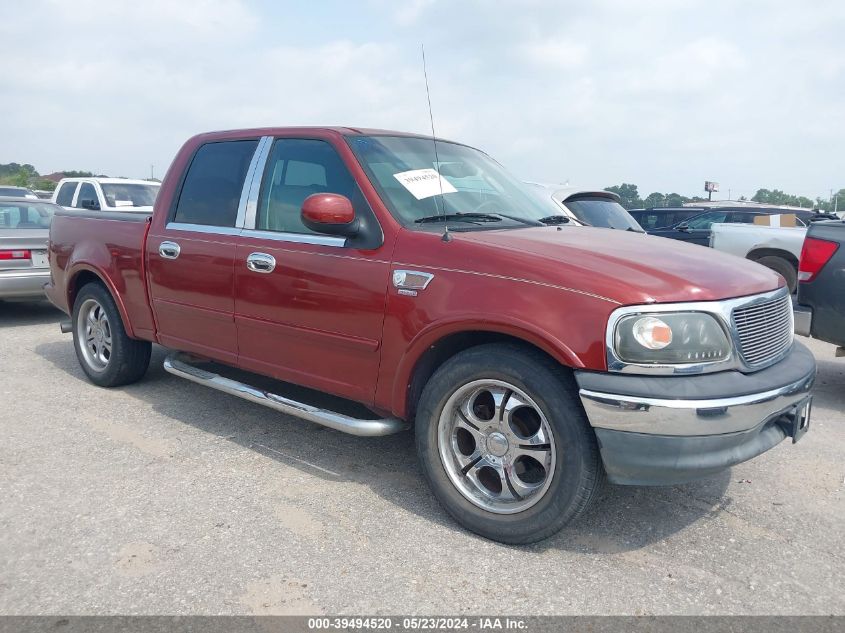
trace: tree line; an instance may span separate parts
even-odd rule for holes
[[[788,205],[811,209],[819,209],[823,211],[845,210],[845,188],[841,189],[829,199],[818,197],[814,200],[807,197],[789,194],[777,189],[769,189],[761,188],[749,199],[744,196],[740,197],[739,201],[749,201],[775,205]],[[644,198],[640,197],[637,185],[628,183],[605,188],[621,197],[621,203],[626,209],[660,207],[672,207],[681,206],[685,203],[705,202],[707,198],[697,196],[689,197],[676,193],[667,193],[653,192]]]
[[[13,162],[12,163],[0,164],[0,185],[26,187],[35,190],[53,191],[58,183],[44,177],[30,164],[20,164]],[[69,170],[62,172],[65,177],[95,177],[94,173],[89,171]],[[97,177],[108,177],[101,174]]]

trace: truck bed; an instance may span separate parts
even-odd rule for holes
[[[122,316],[128,334],[132,337],[154,341],[155,331],[153,316],[149,307],[146,284],[144,246],[151,216],[150,212],[111,212],[75,210],[55,212],[51,227],[49,250],[57,265],[52,268],[52,280],[45,289],[52,302],[69,314],[72,310],[73,300],[78,290],[96,274],[109,285]],[[67,287],[67,293],[60,293],[55,289]],[[82,265],[77,260],[86,261]]]

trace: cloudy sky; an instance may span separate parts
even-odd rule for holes
[[[211,0],[71,1],[0,1],[3,5],[0,116],[0,162],[29,162],[44,174],[59,169],[80,169],[133,177],[149,176],[151,164],[160,178],[181,143],[193,133],[215,129],[270,125],[350,125],[427,132],[429,124],[419,47],[425,45],[437,135],[480,146],[525,179],[600,186],[633,181],[643,194],[656,190],[698,194],[705,179],[717,180],[736,197],[767,187],[814,197],[845,186],[845,3],[840,0],[628,0],[552,1],[360,0],[355,2]]]

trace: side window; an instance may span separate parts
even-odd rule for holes
[[[57,195],[56,203],[59,205],[68,207],[72,205],[73,196],[78,184],[75,182],[64,182],[62,185]]]
[[[77,208],[82,208],[82,201],[86,199],[98,201],[98,198],[94,187],[91,183],[85,182],[80,185],[79,192],[75,206]]]
[[[356,182],[343,163],[336,150],[327,141],[306,139],[277,139],[274,144],[265,171],[258,203],[256,229],[282,232],[314,234],[301,221],[301,207],[306,198],[315,193],[337,193],[349,198],[359,215],[366,204]]]
[[[244,140],[207,143],[198,149],[189,167],[184,181],[175,212],[174,222],[225,227],[235,227],[238,206],[245,178],[250,162],[258,144],[258,140]]]
[[[688,225],[691,229],[709,229],[713,223],[721,223],[726,221],[727,213],[721,212],[714,212],[712,213],[707,213],[689,220]]]

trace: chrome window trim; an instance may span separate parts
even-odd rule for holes
[[[249,184],[245,208],[245,216],[243,228],[247,230],[255,230],[257,218],[257,205],[264,174],[268,158],[275,139],[271,136],[262,137],[256,157],[256,164]]]
[[[334,236],[304,233],[280,232],[256,229],[257,207],[267,163],[275,141],[284,139],[285,137],[264,136],[261,141],[257,155],[255,167],[250,184],[245,207],[245,218],[242,236],[286,242],[343,248],[346,244],[346,238]]]
[[[169,222],[165,226],[165,230],[183,231],[232,236],[241,234],[242,229],[238,227],[225,227],[213,225],[204,225],[187,223]]]
[[[248,205],[257,168],[260,161],[264,148],[271,137],[265,136],[260,138],[252,158],[242,187],[242,191],[239,202],[235,225],[238,228],[244,228],[247,215]]]
[[[316,245],[343,248],[346,243],[346,238],[325,235],[269,231],[253,229],[244,229],[241,235],[244,237],[249,237],[259,239],[266,239],[291,243],[295,243]]]
[[[759,371],[780,361],[791,351],[793,346],[789,345],[782,353],[763,365],[747,366],[739,352],[739,335],[732,318],[733,310],[738,307],[748,307],[780,298],[789,294],[786,286],[776,290],[760,294],[724,300],[627,306],[616,309],[611,314],[607,323],[605,342],[608,371],[619,373],[661,375],[690,375],[731,370],[739,370],[747,373]],[[731,348],[730,356],[724,360],[699,363],[681,364],[637,364],[624,362],[615,353],[614,339],[617,325],[622,318],[632,315],[677,312],[700,312],[714,316],[728,335]],[[792,321],[794,331],[794,317],[790,315]]]

